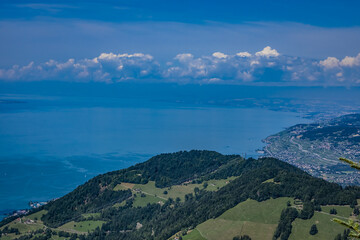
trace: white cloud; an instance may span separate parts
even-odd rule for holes
[[[280,55],[277,51],[276,49],[273,49],[269,46],[266,47],[261,51],[255,53],[256,56],[265,57],[267,58],[272,57],[278,57]]]
[[[194,58],[194,56],[192,54],[188,53],[182,53],[184,54],[179,54],[174,58],[177,60],[182,61],[180,62],[185,62],[190,60]]]
[[[250,53],[246,52],[240,52],[236,54],[236,56],[243,57],[251,57],[252,55]]]
[[[24,66],[15,65],[7,69],[0,69],[0,79],[10,81],[38,81],[45,80],[68,81],[81,81],[85,82],[92,81],[112,82],[123,81],[167,81],[201,83],[224,83],[239,84],[244,83],[249,84],[253,82],[257,84],[265,83],[307,85],[359,85],[360,73],[360,54],[354,57],[348,56],[340,60],[331,56],[321,61],[310,59],[280,55],[277,51],[266,46],[263,50],[253,55],[247,52],[243,52],[226,55],[220,52],[216,52],[209,56],[196,57],[190,53],[182,53],[177,55],[172,59],[161,64],[156,61],[152,55],[140,53],[129,54],[125,53],[101,53],[98,57],[87,59],[72,59],[62,62],[51,60],[38,64],[32,62]]]
[[[128,54],[127,53],[121,54],[105,53],[101,53],[98,59],[105,60],[114,60],[118,59],[133,58],[137,58],[147,60],[152,60],[153,58],[151,55],[147,54],[140,53]]]
[[[74,81],[102,81],[109,82],[133,79],[140,79],[144,77],[159,76],[159,68],[158,64],[151,55],[139,53],[131,54],[125,54],[103,53],[92,59],[84,59],[77,61],[74,59],[70,59],[65,62],[59,62],[54,60],[50,60],[42,64],[36,65],[32,62],[28,65],[21,68],[15,65],[10,69],[2,69],[0,78],[8,80],[24,80],[28,81],[51,80]]]
[[[216,52],[211,55],[216,58],[223,59],[228,57],[229,56],[225,54],[220,52]]]
[[[261,63],[259,61],[255,60],[251,61],[250,64],[251,66],[255,65],[259,65]]]
[[[101,53],[99,57],[95,59],[108,60],[113,60],[117,58],[117,55],[112,53]]]
[[[339,67],[339,64],[340,62],[337,58],[333,57],[328,57],[328,58],[319,62],[320,64],[321,65],[327,69],[329,69]]]
[[[355,57],[351,57],[347,56],[343,59],[342,60],[340,63],[341,66],[348,67],[360,66],[360,54],[359,54]]]

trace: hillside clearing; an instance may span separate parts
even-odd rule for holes
[[[271,199],[261,202],[249,199],[228,210],[216,219],[211,219],[198,225],[196,229],[199,233],[193,231],[183,239],[191,240],[200,239],[199,235],[204,238],[210,240],[231,240],[234,236],[249,235],[254,240],[271,240],[278,223],[282,209],[286,208],[287,202],[293,200],[290,198],[279,198],[275,199]],[[257,230],[261,228],[261,232]]]

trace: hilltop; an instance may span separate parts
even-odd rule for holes
[[[223,155],[217,152],[192,150],[154,156],[147,161],[125,169],[111,172],[97,176],[61,198],[51,202],[27,215],[16,219],[6,219],[0,224],[4,239],[167,239],[172,239],[179,235],[186,239],[231,239],[237,235],[247,234],[254,239],[289,239],[302,239],[298,236],[309,235],[306,225],[311,221],[321,221],[319,227],[320,235],[334,237],[344,229],[331,222],[329,214],[320,210],[329,205],[335,206],[348,218],[360,197],[360,188],[354,187],[343,188],[339,185],[316,178],[289,164],[273,158],[245,159],[237,155]],[[223,226],[222,230],[227,229],[220,238],[213,230],[215,226]],[[256,230],[258,225],[264,227],[263,235]],[[292,234],[292,221],[296,232]],[[325,230],[330,226],[332,231]],[[325,221],[323,216],[328,216]]]

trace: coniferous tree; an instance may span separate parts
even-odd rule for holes
[[[354,215],[356,215],[356,216],[360,214],[360,212],[359,208],[356,207],[356,209],[355,207],[353,211]]]
[[[336,215],[337,214],[337,210],[335,208],[331,208],[333,209],[330,209],[330,214]]]
[[[314,223],[311,227],[310,232],[308,232],[312,235],[314,235],[318,233],[318,230],[316,225]]]

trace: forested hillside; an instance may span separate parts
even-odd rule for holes
[[[225,212],[248,199],[252,199],[259,202],[282,197],[289,197],[303,202],[303,209],[293,216],[303,219],[310,219],[314,214],[314,210],[321,205],[357,205],[357,201],[360,197],[360,188],[356,187],[343,188],[339,185],[315,178],[295,167],[273,158],[245,159],[237,155],[224,155],[210,151],[185,151],[169,154],[162,154],[127,169],[116,171],[97,176],[65,196],[44,206],[37,211],[42,211],[39,221],[50,230],[52,236],[57,235],[70,224],[77,229],[89,220],[101,225],[84,233],[79,230],[73,232],[73,238],[90,239],[167,239],[185,229],[191,229],[208,220],[217,218]],[[291,223],[283,223],[285,227],[277,229],[275,237],[283,238],[291,232]],[[21,233],[21,239],[33,239],[37,234],[32,235]],[[293,209],[285,213],[281,219],[295,219],[285,215],[297,210]]]

